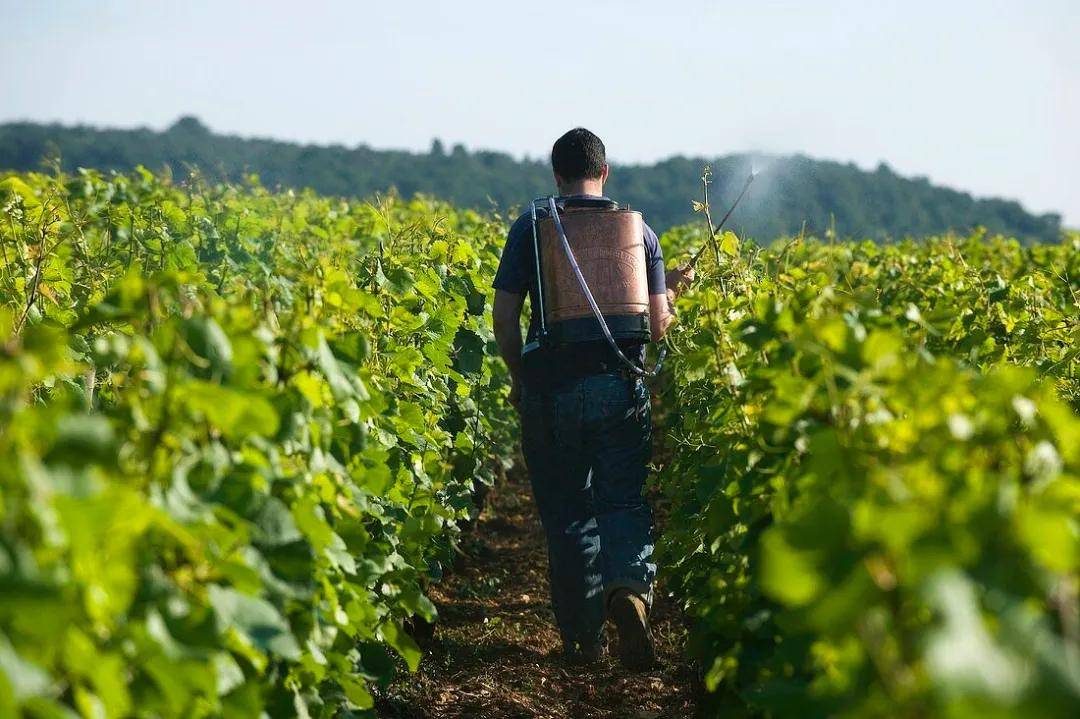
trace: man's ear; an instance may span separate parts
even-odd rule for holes
[[[610,169],[609,164],[605,163],[602,170],[600,175],[600,179],[601,183],[606,183],[608,179],[610,173]]]
[[[561,195],[562,189],[566,183],[561,176],[557,172],[553,171],[553,175],[556,187],[559,191]]]

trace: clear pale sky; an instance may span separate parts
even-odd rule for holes
[[[650,161],[674,154],[710,156],[742,151],[796,152],[873,167],[883,159],[898,171],[980,194],[1018,198],[1032,211],[1062,211],[1069,226],[1080,226],[1080,0],[851,2],[736,2],[607,0],[535,3],[460,0],[456,2],[307,2],[0,0],[0,118],[163,128],[183,114],[195,114],[216,131],[303,141],[426,150],[432,139],[538,157],[564,129],[581,124],[601,134],[614,161]]]

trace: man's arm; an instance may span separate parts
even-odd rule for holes
[[[657,234],[646,224],[643,229],[643,239],[645,248],[647,265],[646,269],[650,296],[650,332],[652,341],[657,342],[664,336],[674,319],[673,308],[675,299],[694,280],[694,272],[691,267],[681,268],[665,272],[663,254]]]
[[[650,326],[652,341],[656,342],[660,340],[669,328],[674,319],[672,311],[675,299],[693,282],[695,275],[693,268],[677,268],[666,273],[666,293],[650,295]]]
[[[663,337],[675,317],[671,312],[669,306],[670,302],[668,294],[652,294],[650,297],[650,307],[649,312],[650,322],[651,338],[653,342],[657,342]]]
[[[510,402],[516,407],[520,399],[521,389],[521,359],[522,341],[520,319],[524,301],[524,295],[496,289],[493,304],[493,327],[496,340],[502,358],[508,366],[511,376]]]

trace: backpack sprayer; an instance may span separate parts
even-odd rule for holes
[[[568,198],[560,212],[554,195],[533,200],[530,206],[535,261],[537,314],[539,321],[539,339],[523,348],[523,355],[544,347],[563,347],[577,343],[605,340],[618,360],[635,376],[653,378],[659,373],[668,349],[662,346],[655,365],[650,369],[627,358],[618,341],[647,343],[651,338],[648,286],[642,216],[640,212],[620,208],[613,201],[590,198]],[[710,221],[710,242],[724,225],[747,191],[757,174],[752,172],[734,203],[714,230]],[[690,258],[688,268],[694,267],[707,243]],[[537,210],[545,210],[549,213],[542,218]]]
[[[536,297],[539,323],[539,339],[524,348],[525,353],[544,347],[563,347],[583,342],[606,341],[620,363],[636,376],[653,377],[659,372],[666,352],[664,348],[652,370],[639,365],[626,356],[618,341],[646,343],[651,339],[643,218],[640,212],[620,208],[613,201],[590,198],[568,198],[561,212],[554,196],[534,199],[530,206],[537,287]]]

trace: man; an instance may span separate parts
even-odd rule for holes
[[[651,510],[642,496],[651,450],[651,422],[648,390],[640,377],[632,376],[605,341],[581,343],[559,350],[538,350],[543,356],[528,366],[523,362],[520,317],[526,295],[533,297],[528,342],[537,339],[536,272],[530,215],[525,213],[511,227],[496,276],[493,316],[496,339],[512,376],[510,399],[522,415],[523,449],[534,496],[547,538],[552,602],[567,658],[590,663],[601,658],[603,623],[609,617],[617,627],[619,658],[630,669],[654,667],[657,659],[648,621],[654,575]],[[559,203],[605,200],[602,190],[609,174],[604,145],[596,135],[580,127],[558,138],[550,154]],[[650,328],[653,342],[661,338],[672,321],[672,301],[693,279],[693,270],[675,270],[666,274],[657,235],[645,224],[644,233],[650,301]],[[644,345],[623,345],[623,353],[639,363],[644,359]]]

